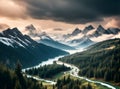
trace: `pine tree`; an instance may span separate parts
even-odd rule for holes
[[[22,67],[20,62],[18,61],[16,65],[15,71],[16,75],[20,77],[22,73],[21,72],[22,68],[20,67]]]

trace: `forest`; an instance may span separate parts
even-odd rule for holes
[[[0,81],[1,79],[0,84],[0,89],[48,89],[42,85],[42,83],[39,84],[37,81],[31,78],[27,78],[25,75],[24,77],[21,71],[21,65],[19,63],[17,64],[15,69],[14,70],[10,69],[4,65],[5,64],[0,63]]]
[[[93,89],[92,86],[90,83],[87,83],[87,85],[85,85],[81,82],[81,80],[78,79],[74,79],[69,76],[68,77],[65,77],[65,76],[62,79],[58,79],[57,82],[56,86],[53,86],[54,87],[53,89],[56,89],[57,88],[57,89]],[[55,87],[57,87],[55,88]]]
[[[58,60],[65,62],[76,65],[80,69],[79,74],[81,76],[85,76],[89,78],[95,78],[104,79],[105,81],[109,81],[114,82],[118,84],[120,87],[120,39],[113,39],[105,41],[98,43],[97,43],[87,48],[88,49],[82,52],[78,53],[68,56],[65,57]]]
[[[59,65],[55,63],[51,65],[47,65],[41,66],[38,68],[34,68],[24,71],[28,74],[33,75],[37,76],[36,75],[42,78],[51,78],[57,74],[62,72],[70,70],[70,68],[65,66],[64,67],[64,63],[63,65]]]

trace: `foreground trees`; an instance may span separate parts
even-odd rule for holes
[[[0,89],[45,89],[42,84],[41,86],[37,81],[33,79],[29,79],[23,76],[21,72],[21,68],[20,64],[17,64],[15,70],[16,71],[11,70],[4,65],[0,63]]]

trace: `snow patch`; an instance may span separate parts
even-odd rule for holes
[[[0,37],[0,42],[1,42],[6,45],[9,46],[14,47],[12,44],[14,43],[11,39],[2,37]]]

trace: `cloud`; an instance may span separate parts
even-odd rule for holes
[[[11,28],[6,24],[0,23],[0,31],[2,31],[8,28]]]
[[[21,6],[17,4],[11,0],[1,0],[0,3],[0,17],[8,17],[13,19],[14,18],[26,18],[25,10],[24,6]]]
[[[39,19],[49,20],[60,21],[75,24],[83,24],[91,22],[99,21],[103,21],[104,16],[105,17],[118,16],[120,15],[120,0],[88,0],[34,0],[12,0],[14,1],[18,4],[24,3],[25,6],[27,10],[27,14],[31,16],[32,18]]]
[[[113,17],[115,18],[111,18],[111,21],[110,19],[106,25],[107,28],[112,27],[120,28],[120,17]]]

